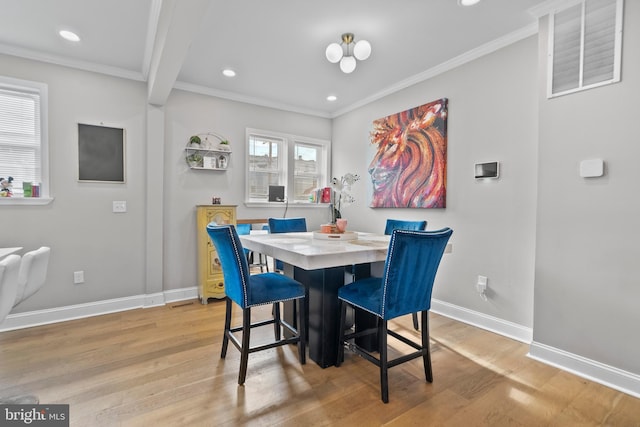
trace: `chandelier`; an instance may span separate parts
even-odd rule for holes
[[[342,42],[340,44],[336,43],[332,43],[327,47],[325,52],[327,60],[332,63],[340,62],[340,69],[345,73],[350,73],[354,71],[356,67],[356,59],[361,60],[365,60],[371,55],[371,46],[369,42],[365,40],[361,40],[355,43],[353,33],[344,33],[341,37]]]

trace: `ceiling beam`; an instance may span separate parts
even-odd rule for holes
[[[148,86],[148,103],[155,105],[164,105],[175,83],[188,52],[190,46],[201,25],[201,21],[205,15],[210,4],[210,0],[191,0],[187,1],[171,0],[162,0],[159,15],[156,35],[149,69]]]

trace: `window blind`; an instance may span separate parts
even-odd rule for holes
[[[13,195],[22,195],[22,182],[40,183],[42,179],[41,174],[41,156],[40,95],[38,91],[16,90],[0,86],[0,177],[6,178],[9,176],[13,177]]]
[[[552,54],[551,91],[550,96],[587,88],[606,83],[619,81],[621,22],[617,15],[622,9],[622,0],[584,0],[578,4],[552,14],[552,33],[550,50]]]

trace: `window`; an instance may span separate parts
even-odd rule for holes
[[[269,185],[276,185],[284,186],[286,199],[291,203],[309,203],[311,194],[317,189],[327,185],[329,173],[329,158],[330,142],[280,133],[251,129],[247,129],[247,139],[248,143],[247,156],[247,181],[246,202],[267,202]]]
[[[621,81],[620,80],[622,29],[622,0],[583,0],[573,6],[550,14],[549,29],[549,50],[550,56],[548,98]]]
[[[2,197],[4,203],[28,201],[45,203],[49,197],[48,178],[47,132],[45,108],[47,104],[47,86],[44,84],[3,77],[0,77],[0,177],[7,179],[9,176],[13,178],[11,190],[12,194],[11,198]],[[38,186],[39,198],[31,197],[23,197],[23,183],[30,183]]]

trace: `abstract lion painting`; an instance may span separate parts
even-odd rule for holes
[[[371,144],[378,147],[368,169],[373,187],[371,207],[422,208],[444,208],[446,204],[446,165],[447,143],[447,99],[443,98],[436,101],[373,121],[371,136]]]

